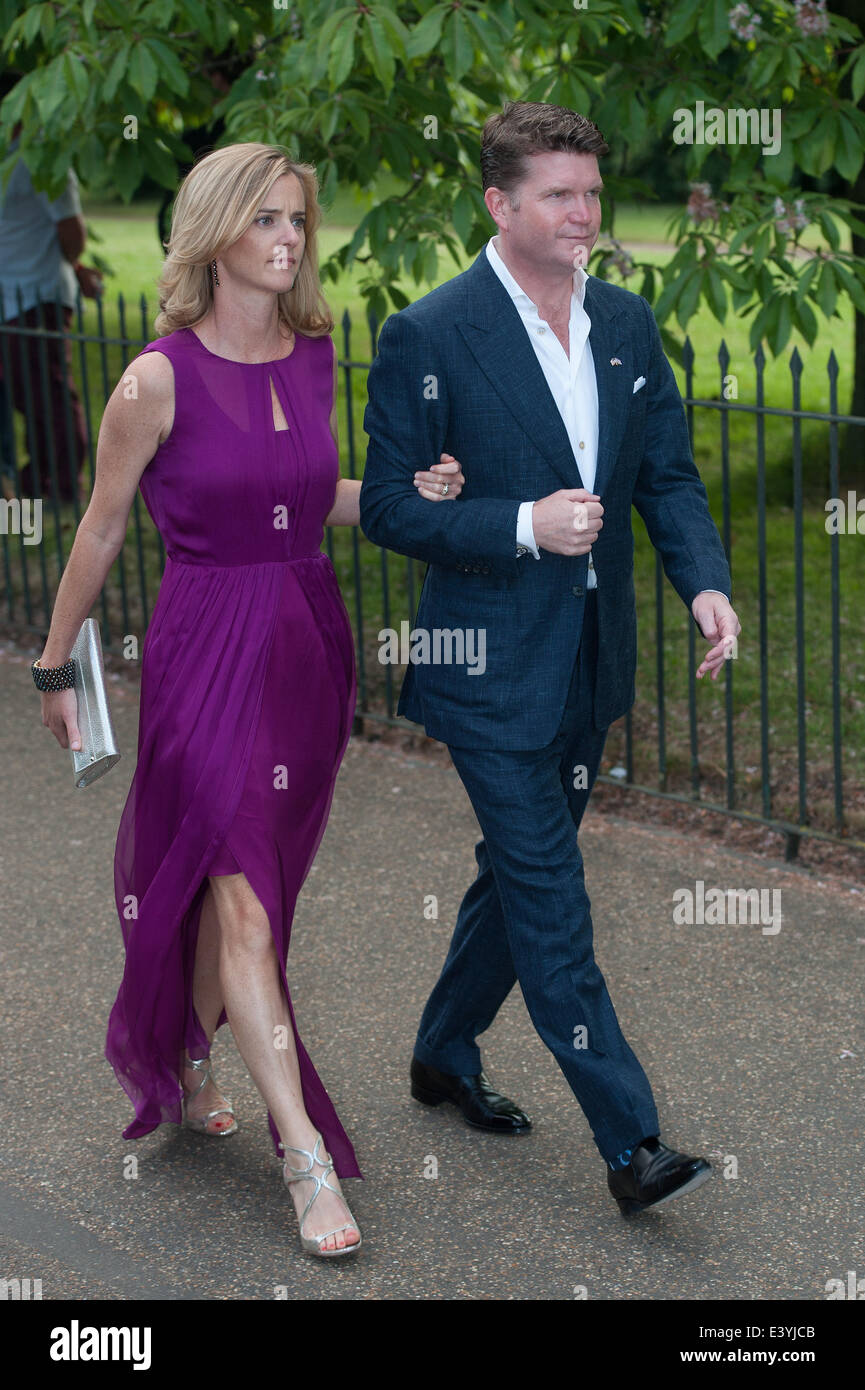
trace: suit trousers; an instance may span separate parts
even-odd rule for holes
[[[0,353],[0,381],[4,389],[0,401],[5,423],[2,431],[3,471],[14,479],[12,460],[12,407],[25,415],[30,464],[19,466],[21,496],[72,501],[79,495],[78,478],[88,456],[87,424],[73,375],[72,345],[69,337],[42,338],[8,334],[10,377],[5,378],[2,349]],[[59,318],[56,303],[44,302],[7,321],[8,327],[40,328],[40,319],[46,330],[66,333],[72,328],[73,310],[64,304]],[[56,488],[51,471],[56,468]]]
[[[450,1075],[477,1075],[482,1067],[476,1036],[486,1031],[517,979],[536,1031],[553,1053],[588,1120],[600,1153],[608,1162],[659,1131],[657,1111],[647,1077],[621,1032],[604,980],[593,954],[593,930],[577,831],[598,770],[607,731],[594,729],[592,714],[598,638],[596,592],[587,591],[581,640],[558,733],[549,746],[533,751],[476,750],[448,745],[452,760],[471,801],[484,838],[474,848],[479,872],[462,900],[445,964],[424,1010],[415,1047],[417,1059]]]

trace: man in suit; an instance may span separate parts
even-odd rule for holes
[[[631,507],[636,505],[673,585],[712,647],[698,671],[716,677],[740,625],[730,604],[730,570],[690,449],[682,402],[650,306],[642,297],[587,275],[583,268],[599,233],[601,180],[597,159],[609,149],[594,124],[566,108],[540,103],[510,103],[484,126],[480,155],[485,202],[498,230],[468,269],[385,322],[369,377],[364,425],[369,443],[360,503],[361,525],[371,541],[428,563],[415,628],[429,634],[458,632],[484,650],[484,664],[445,660],[409,664],[398,709],[446,744],[481,825],[477,876],[462,901],[446,962],[422,1015],[411,1068],[412,1096],[431,1105],[453,1100],[471,1125],[510,1134],[531,1128],[524,1112],[488,1085],[477,1044],[517,979],[534,1025],[558,1062],[586,1115],[607,1168],[608,1186],[624,1214],[636,1213],[697,1187],[710,1176],[710,1165],[660,1143],[657,1111],[647,1076],[622,1034],[592,948],[592,925],[577,831],[598,769],[608,727],[634,703],[636,632]],[[413,492],[412,473],[437,461],[443,450],[459,459],[467,480],[454,506],[430,508]]]

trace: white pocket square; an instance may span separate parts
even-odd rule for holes
[[[634,394],[646,384],[646,378],[643,376],[641,376],[635,381],[632,394]]]

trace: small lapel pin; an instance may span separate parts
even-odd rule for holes
[[[610,359],[610,366],[618,366],[622,365],[621,360],[616,357]]]

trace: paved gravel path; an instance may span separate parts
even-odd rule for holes
[[[666,1141],[714,1157],[716,1176],[703,1190],[637,1222],[624,1222],[606,1190],[605,1172],[582,1114],[515,990],[482,1044],[490,1078],[531,1112],[535,1132],[515,1140],[471,1132],[451,1106],[429,1111],[408,1096],[407,1068],[419,1012],[441,964],[461,894],[473,875],[474,816],[453,769],[400,751],[353,740],[340,773],[330,824],[298,909],[288,970],[302,1033],[355,1144],[366,1179],[345,1184],[366,1243],[356,1260],[322,1266],[300,1254],[291,1202],[281,1184],[260,1101],[226,1028],[214,1047],[219,1079],[237,1107],[242,1131],[223,1146],[168,1125],[134,1145],[121,1139],[131,1109],[103,1055],[106,1020],[123,963],[112,891],[113,838],[134,767],[138,696],[132,683],[113,681],[110,695],[124,760],[106,778],[83,792],[73,790],[70,757],[41,725],[26,652],[0,650],[0,872],[2,1163],[0,1173],[0,1278],[42,1278],[44,1299],[270,1300],[274,1298],[536,1300],[710,1300],[824,1300],[826,1281],[865,1267],[862,1207],[865,915],[862,888],[716,848],[696,838],[588,814],[581,837],[595,922],[596,950],[625,1031],[654,1084]],[[780,890],[783,920],[776,934],[753,925],[676,925],[672,894],[699,881],[711,887]],[[437,921],[423,915],[428,895],[437,897]]]

